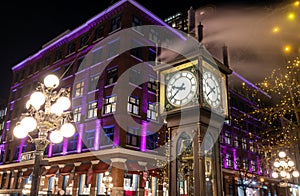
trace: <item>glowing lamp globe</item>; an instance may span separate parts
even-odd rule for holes
[[[285,167],[287,167],[287,163],[284,161],[280,161],[280,166]]]
[[[21,123],[22,127],[28,132],[30,132],[36,129],[37,125],[37,121],[32,117],[26,117],[22,119],[20,123]]]
[[[282,151],[281,152],[280,151],[278,155],[280,158],[284,158],[286,155],[286,153]]]
[[[273,172],[272,175],[273,178],[278,178],[279,176],[280,175],[276,172]]]
[[[277,167],[277,169],[280,165],[281,164],[277,161],[274,162],[274,167]]]
[[[61,107],[58,107],[60,106],[56,103],[52,105],[50,109],[50,112],[57,115],[58,116],[62,116],[60,115],[64,112],[63,111]]]
[[[299,172],[298,171],[294,171],[293,170],[292,175],[297,178],[298,176],[299,178]]]
[[[295,165],[293,161],[288,161],[287,165],[288,163],[288,166],[293,167]]]
[[[28,133],[24,128],[25,127],[20,126],[22,125],[18,125],[14,128],[13,132],[14,136],[19,139],[22,139],[26,137]]]
[[[65,123],[67,124],[63,124],[60,129],[62,135],[67,138],[73,136],[75,132],[75,128],[73,124],[69,123]]]
[[[71,103],[68,97],[62,97],[58,98],[56,105],[57,103],[59,107],[63,110],[67,110],[71,105]]]
[[[286,177],[287,174],[286,171],[281,171],[280,174],[281,177]]]
[[[51,74],[47,76],[44,78],[44,83],[47,88],[54,88],[58,86],[59,84],[59,78],[55,75]]]
[[[286,173],[286,178],[288,179],[292,178],[291,177],[290,173]]]
[[[61,143],[63,140],[63,136],[60,131],[56,130],[52,132],[51,132],[49,137],[52,142],[55,143]]]
[[[45,103],[45,97],[43,93],[38,91],[33,93],[32,94],[30,97],[30,104],[34,106],[36,108],[38,108]]]

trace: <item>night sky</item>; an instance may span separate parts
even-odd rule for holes
[[[29,1],[6,1],[2,2],[0,8],[1,34],[0,55],[1,53],[0,64],[1,71],[0,84],[0,97],[4,98],[8,98],[12,75],[11,68],[29,56],[39,51],[43,45],[68,29],[72,30],[79,26],[117,1],[115,0],[99,0],[77,1],[64,0],[62,1],[53,0],[51,1],[39,1],[35,2]],[[186,12],[191,5],[195,8],[203,6],[209,8],[214,8],[214,13],[218,13],[220,7],[232,5],[237,9],[239,7],[247,7],[257,5],[265,9],[269,9],[273,6],[275,1],[268,0],[238,1],[217,1],[199,0],[195,1],[191,0],[136,0],[142,5],[159,17],[165,19],[166,17],[179,11]],[[216,30],[219,26],[215,24],[211,29]],[[213,37],[207,36],[207,41],[213,40]],[[209,27],[203,27],[206,29]]]

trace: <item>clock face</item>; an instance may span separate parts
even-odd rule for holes
[[[204,97],[207,103],[213,108],[215,108],[219,106],[221,102],[221,91],[220,84],[218,80],[215,75],[212,72],[206,71],[203,74],[203,91]]]
[[[192,72],[186,71],[179,71],[174,74],[167,82],[166,93],[166,97],[169,103],[176,107],[185,105],[191,101],[194,97],[196,93],[197,87],[197,81],[196,77]]]

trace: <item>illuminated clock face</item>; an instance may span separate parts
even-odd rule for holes
[[[167,81],[166,93],[166,97],[169,103],[176,107],[185,105],[191,101],[194,97],[196,93],[197,87],[197,81],[195,76],[192,72],[186,71],[180,71],[176,73]]]
[[[203,91],[204,97],[206,101],[212,108],[216,108],[220,105],[221,101],[221,90],[219,82],[215,75],[211,72],[207,71],[203,73]]]

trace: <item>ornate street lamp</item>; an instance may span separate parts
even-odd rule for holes
[[[44,78],[44,83],[39,83],[35,92],[33,92],[26,104],[27,112],[22,114],[19,123],[18,121],[13,131],[14,136],[21,139],[28,136],[29,142],[35,144],[35,159],[30,194],[32,196],[37,196],[39,191],[41,165],[42,166],[47,164],[43,158],[46,147],[51,143],[59,143],[63,141],[63,137],[71,137],[75,132],[75,128],[73,124],[72,116],[70,111],[65,111],[70,108],[71,104],[69,98],[70,94],[70,90],[62,88],[58,91],[56,89],[59,84],[59,80],[57,76],[53,75],[49,75]]]
[[[273,178],[278,178],[280,177],[283,181],[283,182],[286,186],[288,182],[292,177],[298,178],[296,177],[299,177],[299,173],[296,168],[295,165],[294,161],[289,157],[287,156],[285,152],[282,151],[278,153],[278,157],[274,160],[273,166],[274,164],[272,175]]]
[[[104,174],[104,176],[102,182],[104,183],[105,187],[105,195],[110,195],[111,191],[112,187],[113,189],[112,178],[109,171],[106,171]]]

